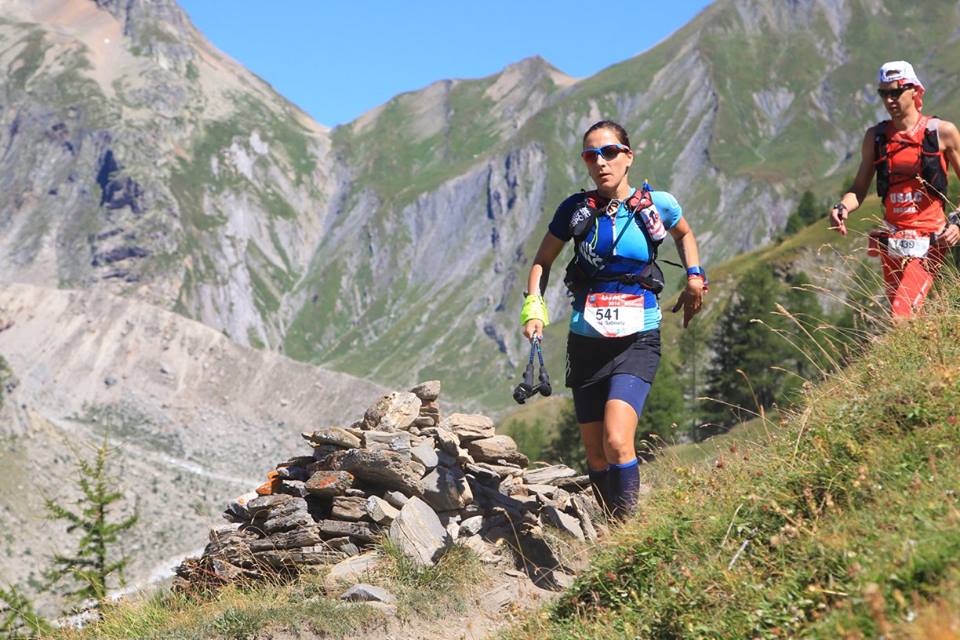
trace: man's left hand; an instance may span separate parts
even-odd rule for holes
[[[960,243],[960,228],[955,224],[946,224],[945,229],[938,235],[938,241],[948,247],[953,247]]]

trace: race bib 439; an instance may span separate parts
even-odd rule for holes
[[[887,241],[887,249],[892,255],[900,257],[915,257],[920,258],[924,257],[928,254],[930,247],[930,241],[929,236],[925,236],[915,233],[898,232],[890,236]]]

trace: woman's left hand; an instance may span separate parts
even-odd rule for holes
[[[672,309],[672,313],[676,313],[682,306],[684,310],[683,326],[686,328],[693,317],[701,310],[704,285],[703,278],[689,278],[686,289],[681,293],[676,304]]]

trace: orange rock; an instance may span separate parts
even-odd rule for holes
[[[267,495],[271,495],[278,492],[282,485],[282,481],[277,471],[276,470],[272,470],[267,473],[268,481],[257,487],[255,491],[257,494],[262,496]]]

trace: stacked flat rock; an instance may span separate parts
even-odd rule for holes
[[[181,586],[214,585],[238,580],[297,573],[307,567],[341,562],[369,548],[386,536],[417,565],[432,565],[456,541],[471,547],[483,558],[496,557],[496,546],[488,544],[500,537],[513,539],[520,526],[529,533],[547,525],[579,540],[596,538],[590,514],[599,511],[588,490],[588,481],[564,465],[532,467],[510,436],[496,434],[494,422],[487,416],[457,413],[441,417],[439,407],[440,381],[428,381],[406,392],[393,392],[377,400],[358,421],[347,427],[332,426],[301,434],[313,451],[278,463],[266,484],[231,501],[223,515],[231,525],[213,530],[201,558],[185,560],[177,570]]]

